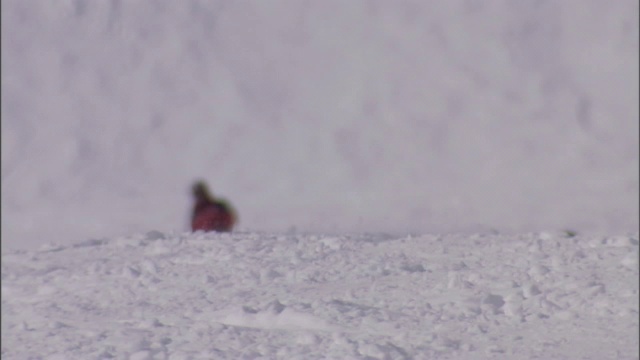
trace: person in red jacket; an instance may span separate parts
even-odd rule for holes
[[[207,185],[202,181],[198,181],[193,185],[192,190],[195,201],[191,219],[191,227],[194,232],[200,230],[206,231],[231,232],[237,220],[236,212],[229,203],[223,199],[214,198],[208,189]]]

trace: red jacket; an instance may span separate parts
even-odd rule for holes
[[[228,232],[232,230],[237,220],[235,212],[231,206],[226,201],[219,199],[215,199],[209,192],[205,184],[200,181],[194,185],[193,191],[196,202],[193,209],[191,221],[192,232],[197,230],[209,231]]]

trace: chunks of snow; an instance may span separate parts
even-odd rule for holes
[[[555,358],[632,358],[637,357],[638,301],[638,245],[619,237],[613,247],[596,238],[542,238],[528,234],[506,236],[497,234],[478,236],[459,235],[396,237],[374,235],[352,235],[332,236],[251,233],[229,234],[200,234],[143,234],[65,247],[46,247],[35,251],[3,252],[2,293],[3,358],[37,358],[48,354],[70,358],[180,359],[197,358],[462,358],[508,357],[521,360],[534,357]],[[520,250],[534,247],[536,252]]]

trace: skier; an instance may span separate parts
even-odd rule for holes
[[[198,181],[193,185],[192,190],[195,199],[195,203],[192,214],[191,221],[192,232],[200,230],[207,231],[230,232],[233,228],[237,220],[235,211],[228,202],[223,199],[214,198],[208,189],[207,185],[202,181]]]

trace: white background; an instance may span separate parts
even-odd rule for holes
[[[638,230],[638,9],[637,1],[335,1],[90,1],[6,0],[2,2],[2,243],[14,247],[30,247],[52,241],[63,243],[149,230],[178,231],[188,230],[189,187],[196,178],[208,179],[213,190],[236,205],[244,229],[283,231],[293,227],[305,231],[438,232],[495,228],[501,231],[573,229],[583,232],[623,233]]]

